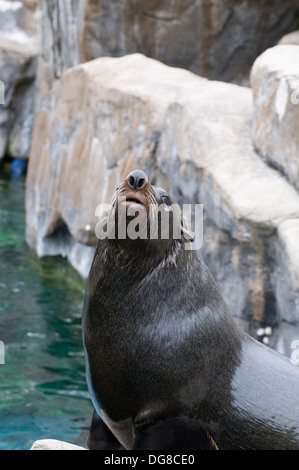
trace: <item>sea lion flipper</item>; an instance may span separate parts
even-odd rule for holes
[[[90,450],[125,450],[113,434],[99,416],[95,409],[94,411],[89,434],[87,442],[87,445]]]
[[[168,417],[165,419],[149,423],[141,424],[136,427],[134,443],[132,449],[135,450],[150,450],[148,449],[162,450],[218,450],[217,446],[212,438],[205,430],[197,420],[183,416],[178,417]]]

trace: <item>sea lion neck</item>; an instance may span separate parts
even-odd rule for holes
[[[140,280],[149,275],[161,265],[165,266],[168,263],[175,264],[178,256],[183,249],[183,244],[182,240],[157,240],[153,241],[137,240],[112,240],[106,239],[98,248],[102,261],[103,270],[107,272],[112,269],[117,269],[118,276],[126,278],[131,282],[134,279]]]

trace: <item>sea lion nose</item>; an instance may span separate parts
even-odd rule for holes
[[[147,180],[148,179],[146,174],[143,171],[139,170],[134,170],[128,175],[127,180],[129,186],[136,190],[138,189],[142,189],[146,184]]]

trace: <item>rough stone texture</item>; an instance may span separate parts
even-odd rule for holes
[[[0,0],[0,80],[5,84],[5,104],[0,106],[0,160],[4,155],[7,148],[13,156],[27,158],[29,154],[33,120],[35,96],[34,82],[36,74],[36,58],[39,52],[39,12],[33,8],[29,9],[21,2],[13,2]]]
[[[255,62],[251,74],[251,85],[253,90],[254,104],[253,137],[253,141],[259,152],[264,158],[285,175],[294,186],[299,190],[299,134],[298,130],[299,116],[299,45],[279,45],[264,52]]]
[[[69,66],[102,56],[120,56],[135,52],[139,52],[173,66],[186,68],[202,76],[228,81],[240,81],[247,78],[254,59],[264,50],[273,45],[285,34],[299,27],[299,2],[292,0],[227,0],[221,1],[205,0],[125,0],[43,0],[43,28],[45,64],[47,77],[59,76]]]
[[[30,450],[38,451],[61,450],[65,451],[69,450],[71,451],[82,450],[86,450],[85,448],[72,444],[62,441],[51,439],[45,439],[43,440],[39,440],[34,442]]]
[[[139,54],[135,54],[121,58],[101,58],[68,70],[52,89],[50,110],[42,109],[36,116],[27,183],[26,205],[27,209],[27,241],[39,256],[61,253],[67,256],[82,274],[87,275],[96,240],[93,234],[96,223],[95,210],[99,203],[109,203],[120,180],[134,168],[141,168],[149,174],[153,182],[170,189],[178,203],[204,203],[204,242],[200,252],[216,278],[234,316],[242,321],[253,319],[274,324],[282,319],[299,324],[299,263],[293,264],[292,248],[298,238],[299,194],[278,172],[266,165],[255,152],[251,140],[252,114],[252,91],[248,88],[204,79],[184,70],[169,67]]]
[[[80,61],[79,45],[81,14],[84,2],[81,0],[42,0],[42,57],[44,61],[48,66],[49,78],[50,82],[62,75],[65,70],[74,65],[77,65]]]

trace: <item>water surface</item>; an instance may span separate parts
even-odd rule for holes
[[[60,258],[38,260],[28,249],[25,239],[24,181],[12,182],[1,172],[0,177],[0,339],[5,345],[5,364],[0,366],[0,449],[28,449],[34,440],[45,438],[59,439],[82,444],[86,438],[82,435],[91,420],[92,408],[86,385],[84,359],[81,334],[81,316],[85,284],[64,259]]]

